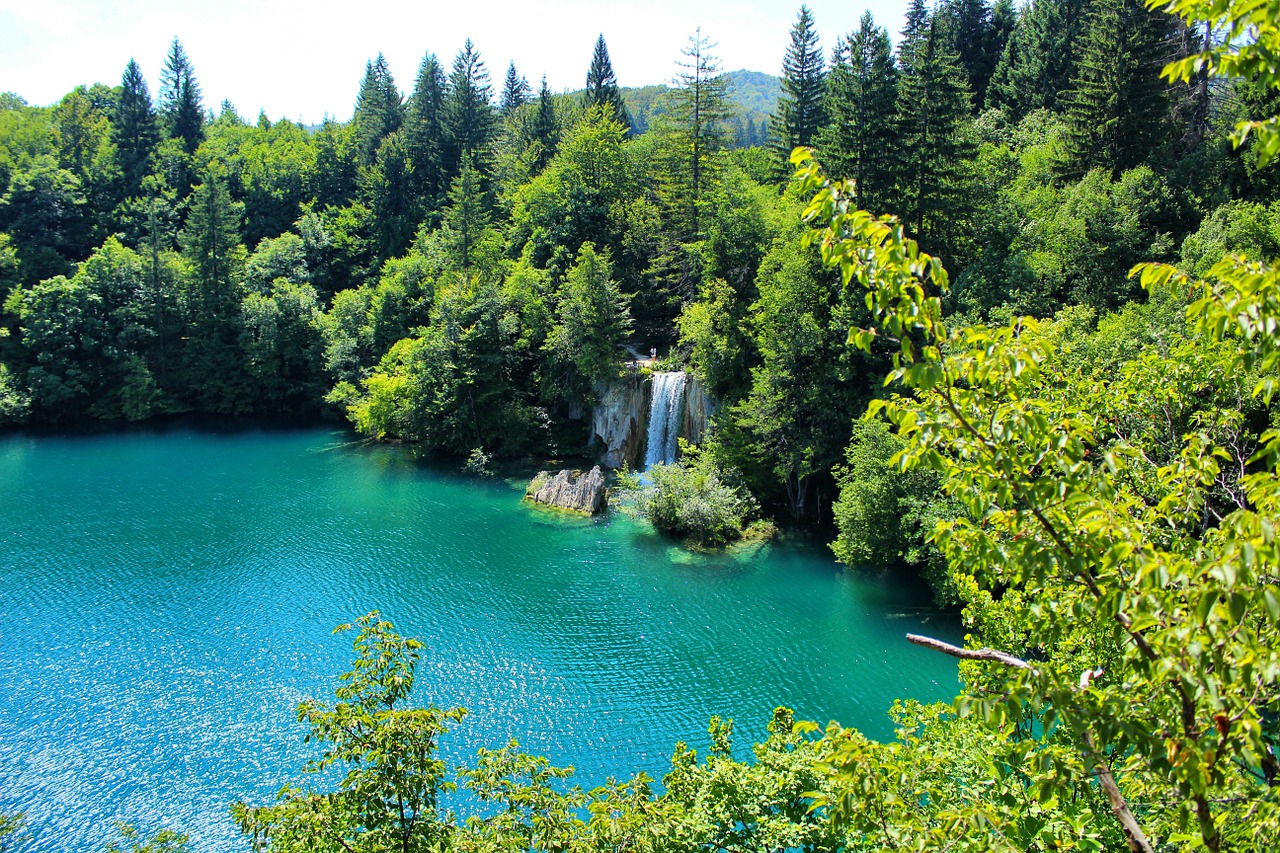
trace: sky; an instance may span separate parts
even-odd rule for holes
[[[261,109],[272,121],[286,118],[312,125],[329,116],[342,121],[350,118],[366,63],[382,51],[401,91],[409,92],[423,55],[431,51],[448,67],[468,37],[475,43],[499,92],[509,61],[536,88],[544,73],[553,92],[582,88],[597,35],[603,34],[621,86],[668,83],[677,71],[676,61],[697,27],[715,43],[722,70],[746,69],[778,74],[799,5],[777,0],[624,0],[468,0],[461,2],[382,0],[218,0],[0,0],[0,91],[14,92],[33,105],[53,104],[78,84],[117,84],[130,57],[138,60],[154,98],[169,44],[177,36],[190,57],[208,109],[230,100],[245,119],[255,119]],[[829,50],[838,35],[852,31],[865,8],[894,36],[901,27],[907,0],[809,0],[823,47]]]

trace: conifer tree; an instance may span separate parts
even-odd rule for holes
[[[488,204],[480,174],[473,164],[471,157],[467,154],[461,162],[458,175],[453,179],[448,195],[448,204],[444,211],[442,226],[446,244],[452,253],[455,264],[464,272],[469,272],[473,264],[475,250],[481,236],[490,223]]]
[[[235,388],[242,366],[238,345],[245,251],[240,242],[240,226],[244,209],[243,203],[234,202],[228,188],[224,167],[215,160],[206,170],[200,183],[193,188],[186,226],[179,235],[179,242],[191,269],[192,292],[187,302],[187,330],[184,362],[187,375],[183,384],[193,392],[203,410],[225,412],[244,405],[243,389]]]
[[[674,189],[674,203],[689,239],[698,239],[701,235],[699,212],[702,196],[710,183],[709,169],[712,157],[723,148],[722,125],[729,115],[727,100],[728,77],[720,72],[718,58],[711,53],[715,45],[702,35],[699,27],[682,52],[686,59],[677,64],[683,69],[672,81],[675,87],[670,94],[667,131],[672,150],[678,152],[668,179],[669,189]]]
[[[446,154],[445,167],[450,177],[460,173],[463,159],[470,158],[474,167],[483,173],[487,168],[487,150],[496,132],[496,119],[491,101],[492,91],[488,71],[479,53],[469,38],[454,60],[445,107]]]
[[[1173,18],[1163,11],[1149,11],[1141,0],[1095,0],[1083,41],[1078,75],[1067,106],[1068,175],[1080,175],[1098,165],[1119,172],[1145,162],[1168,137],[1171,105],[1168,86],[1159,76],[1169,50]]]
[[[988,88],[985,106],[1001,108],[1011,120],[1016,121],[1035,109],[1043,108],[1055,112],[1064,111],[1077,71],[1080,44],[1090,0],[1032,0],[1019,19],[1007,41]]]
[[[913,233],[934,251],[947,249],[948,232],[960,215],[967,165],[974,155],[974,145],[964,130],[970,101],[963,73],[954,54],[950,53],[941,22],[928,16],[920,0],[913,0],[899,50],[900,73],[897,99],[899,168],[897,191],[901,207],[897,212]]]
[[[383,139],[402,127],[404,115],[401,95],[390,72],[383,54],[379,53],[374,61],[367,63],[354,114],[358,162],[363,166],[372,166]]]
[[[584,108],[600,105],[608,105],[613,111],[614,118],[626,128],[631,129],[631,119],[622,97],[615,73],[612,67],[604,37],[600,33],[594,48],[592,61],[588,72],[584,94]]]
[[[378,149],[373,167],[363,170],[362,179],[372,220],[372,231],[375,266],[380,266],[383,261],[402,254],[412,239],[418,220],[413,190],[413,168],[408,144],[403,131],[396,131],[385,138]]]
[[[423,198],[425,207],[434,209],[447,187],[444,159],[445,140],[444,113],[447,90],[447,81],[443,67],[434,54],[428,53],[422,60],[408,108],[405,122],[406,140],[412,165],[413,182],[417,193]]]
[[[506,74],[501,99],[501,111],[504,117],[511,115],[520,107],[529,102],[531,97],[531,90],[527,79],[519,75],[513,61],[509,64]]]
[[[193,68],[179,40],[175,38],[172,43],[161,76],[160,107],[170,137],[180,139],[187,154],[193,154],[204,138],[205,115],[199,86],[195,79]]]
[[[123,197],[132,197],[139,194],[142,180],[150,171],[150,160],[159,138],[156,116],[146,81],[136,61],[131,58],[123,74],[120,91],[112,117],[111,138],[116,150],[116,161],[121,173]]]
[[[824,96],[826,85],[825,67],[812,15],[807,6],[802,5],[790,34],[790,42],[783,59],[782,94],[777,106],[777,113],[771,125],[777,135],[776,143],[785,162],[794,146],[810,146],[825,122]]]
[[[240,230],[245,204],[233,200],[229,191],[224,168],[215,160],[204,173],[202,182],[193,189],[187,223],[178,238],[184,254],[191,266],[197,290],[197,303],[204,317],[224,319],[238,311],[243,260],[243,249],[240,245]]]
[[[534,160],[534,172],[541,172],[555,155],[560,139],[560,129],[551,92],[544,75],[542,79],[538,97],[537,108],[531,127],[531,142],[537,143],[539,147]]]
[[[826,103],[829,122],[818,135],[818,143],[829,173],[854,180],[857,207],[878,212],[887,210],[895,177],[897,74],[887,30],[876,25],[870,11],[863,13],[858,29],[838,44],[828,80]]]
[[[976,112],[983,104],[987,87],[1003,49],[1003,43],[996,45],[991,9],[986,0],[948,0],[940,11],[945,19],[951,42],[951,49],[957,56],[961,67],[965,73],[969,89],[973,96],[973,108]]]

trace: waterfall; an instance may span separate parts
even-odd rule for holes
[[[683,371],[656,373],[652,374],[652,384],[645,464],[645,470],[657,463],[675,462],[678,452],[678,439],[680,431],[687,376]]]

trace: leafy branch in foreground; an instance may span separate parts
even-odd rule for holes
[[[973,636],[1030,665],[990,669],[977,662],[964,664],[970,686],[957,705],[1000,727],[1032,715],[1037,794],[1061,802],[1100,781],[1130,850],[1149,851],[1163,844],[1212,850],[1261,849],[1280,829],[1280,767],[1274,746],[1280,736],[1280,549],[1274,532],[1280,520],[1280,433],[1253,434],[1242,420],[1237,387],[1250,369],[1263,404],[1269,404],[1280,354],[1280,274],[1266,263],[1228,257],[1196,283],[1161,265],[1138,267],[1144,287],[1191,288],[1186,327],[1173,347],[1149,348],[1116,375],[1081,375],[1058,344],[1052,324],[1023,318],[1004,326],[949,329],[942,320],[939,295],[948,285],[942,264],[919,250],[896,220],[853,209],[854,188],[825,180],[808,151],[793,154],[803,188],[814,197],[805,214],[826,262],[863,287],[876,327],[851,332],[850,341],[866,350],[877,336],[895,343],[894,369],[885,383],[910,393],[874,403],[868,416],[887,416],[906,445],[894,459],[902,469],[937,471],[944,492],[964,508],[963,517],[939,524],[933,536],[948,558]],[[1185,427],[1173,448],[1158,445],[1133,421],[1175,410],[1185,414]],[[1276,23],[1223,6],[1216,14],[1274,31]]]

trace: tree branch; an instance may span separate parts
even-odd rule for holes
[[[1095,774],[1115,816],[1120,823],[1130,850],[1134,853],[1153,853],[1153,848],[1127,805],[1105,757],[1097,748],[1091,734],[1086,730],[1083,738],[1086,749],[1085,758],[1096,766]],[[1028,662],[1008,653],[988,648],[968,649],[922,635],[908,634],[906,639],[911,643],[929,648],[960,659],[990,661],[1037,674],[1037,670]],[[1081,678],[1081,689],[1087,688],[1091,680],[1099,674],[1101,670],[1091,670],[1084,673]]]
[[[969,649],[953,645],[943,641],[921,635],[907,634],[906,639],[911,643],[935,650],[960,659],[991,661],[998,662],[1010,667],[1036,672],[1035,668],[1029,663],[1013,655],[989,648]]]

